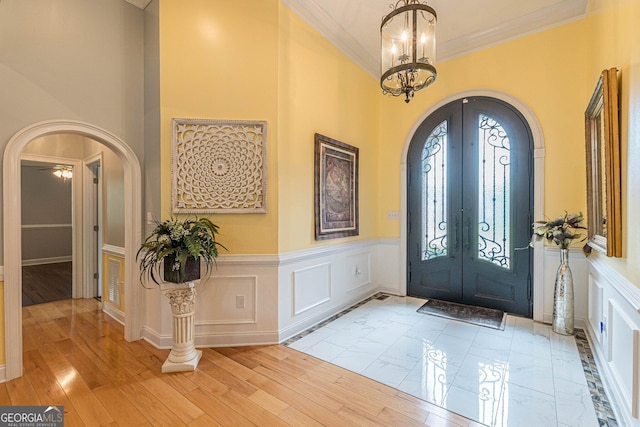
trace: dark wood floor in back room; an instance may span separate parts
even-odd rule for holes
[[[42,303],[61,300],[71,298],[72,294],[72,262],[45,264],[22,267],[22,285],[23,289],[22,298],[22,306],[24,307]]]
[[[161,366],[170,351],[156,349],[145,341],[126,342],[123,337],[123,327],[100,310],[98,300],[65,300],[23,308],[24,376],[0,385],[0,405],[64,405],[66,426],[161,426],[285,426],[343,426],[360,425],[389,426],[454,426],[477,427],[481,425],[443,409],[351,372],[280,345],[203,349],[203,357],[195,373],[160,374]]]

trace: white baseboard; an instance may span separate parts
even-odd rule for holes
[[[72,262],[72,256],[63,256],[59,257],[54,257],[42,258],[34,259],[22,260],[22,266],[28,266],[41,265],[59,263],[68,262]]]
[[[0,383],[3,383],[7,381],[6,378],[6,365],[0,365]]]
[[[102,303],[102,308],[104,312],[115,320],[123,325],[124,325],[124,316],[125,318],[124,312],[123,312],[112,305],[107,303]]]
[[[209,347],[213,348],[218,347],[265,345],[278,344],[278,336],[277,332],[260,331],[256,332],[236,333],[198,333],[196,326],[195,341],[196,347]],[[151,328],[147,327],[143,327],[142,338],[155,347],[161,349],[171,349],[173,342],[172,335],[162,335]]]

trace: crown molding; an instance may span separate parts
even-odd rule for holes
[[[315,1],[309,0],[281,0],[285,5],[306,22],[365,71],[369,73],[373,78],[378,79],[380,74],[380,61],[378,57],[372,57],[363,46],[325,12]]]
[[[151,1],[152,0],[125,0],[126,2],[131,4],[143,10],[144,10]]]
[[[514,39],[573,21],[585,17],[587,13],[588,0],[563,0],[549,7],[518,17],[498,26],[482,31],[472,33],[450,40],[437,42],[437,59],[441,62]],[[378,80],[380,73],[380,63],[379,52],[370,52],[347,30],[334,20],[319,6],[320,0],[281,0],[284,4],[364,70]]]
[[[565,0],[551,6],[517,18],[488,30],[469,34],[437,44],[438,54],[438,62],[444,61],[528,35],[571,22],[586,17],[588,0]]]

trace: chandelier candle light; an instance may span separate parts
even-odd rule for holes
[[[415,92],[427,87],[435,81],[437,74],[435,66],[436,42],[436,25],[437,17],[434,9],[416,0],[400,0],[394,5],[390,5],[393,11],[383,18],[380,30],[381,34],[381,77],[380,82],[383,93],[398,96],[404,94],[407,104],[413,97]]]

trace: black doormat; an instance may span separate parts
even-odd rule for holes
[[[506,319],[506,314],[502,311],[488,308],[472,306],[432,299],[429,299],[424,305],[417,310],[420,313],[433,315],[454,320],[461,321],[498,330],[504,330]]]

